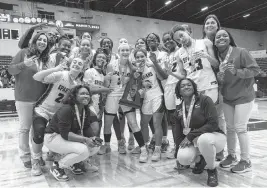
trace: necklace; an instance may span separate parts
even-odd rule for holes
[[[81,135],[83,136],[83,132],[85,117],[85,111],[83,108],[82,122],[81,121],[79,110],[77,105],[75,103],[75,110],[78,123],[81,131]]]
[[[191,100],[190,105],[188,112],[188,114],[186,117],[186,109],[184,100],[183,102],[183,107],[182,105],[183,111],[183,124],[184,122],[183,134],[186,135],[191,131],[191,128],[189,128],[191,120],[191,118],[195,102],[195,96],[194,94]]]
[[[195,51],[196,41],[197,40],[193,39],[190,47],[185,47],[184,45],[184,48],[187,54],[192,67],[193,67],[194,70],[195,63],[195,59],[193,59],[193,54]]]
[[[220,63],[219,70],[220,68],[220,72],[224,72],[225,70],[222,69],[223,65],[227,64],[230,56],[232,52],[233,48],[234,47],[230,46],[226,55],[225,59],[223,61],[220,55],[218,54],[219,59]]]

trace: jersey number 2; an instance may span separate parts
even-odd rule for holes
[[[176,66],[177,68],[177,62],[175,62],[174,64],[173,62],[172,72],[176,72],[177,70]]]
[[[56,97],[55,102],[60,103],[61,103],[64,96],[64,94],[60,93],[59,92],[57,99]]]

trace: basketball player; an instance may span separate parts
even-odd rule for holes
[[[36,106],[34,109],[33,125],[33,129],[34,133],[32,145],[33,152],[32,157],[32,170],[31,172],[33,176],[37,176],[42,174],[39,162],[42,155],[42,150],[44,135],[44,131],[48,122],[53,116],[56,111],[62,106],[62,102],[68,94],[71,88],[81,82],[77,78],[82,71],[84,66],[84,62],[79,58],[75,58],[71,63],[70,67],[70,71],[63,71],[66,67],[66,62],[61,63],[57,67],[41,71],[35,74],[33,78],[38,81],[49,84],[48,88],[41,98],[37,101]]]

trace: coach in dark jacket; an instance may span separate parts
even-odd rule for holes
[[[215,159],[216,153],[222,151],[226,143],[226,137],[222,130],[219,129],[218,124],[218,118],[215,106],[211,98],[207,96],[203,95],[198,95],[197,91],[197,87],[195,83],[191,79],[185,78],[180,80],[177,84],[175,91],[177,98],[181,98],[182,102],[177,108],[172,118],[172,122],[176,127],[176,146],[178,151],[177,156],[178,163],[182,165],[190,165],[191,163],[195,163],[195,167],[192,172],[195,174],[199,174],[203,172],[205,166],[207,166],[208,178],[207,184],[212,187],[218,185],[217,171],[215,167]]]

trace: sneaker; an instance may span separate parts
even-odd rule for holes
[[[231,172],[236,173],[241,173],[248,172],[252,170],[251,161],[248,161],[248,162],[244,160],[240,160],[239,163],[232,168],[231,167]]]
[[[40,160],[36,159],[32,159],[32,164],[31,175],[34,176],[38,176],[42,175],[42,173],[40,165]]]
[[[146,146],[143,146],[141,149],[141,153],[139,158],[139,162],[142,163],[146,163],[148,160],[148,151]]]
[[[162,142],[161,148],[161,152],[164,153],[166,153],[168,149],[169,145],[169,141],[167,139],[167,142],[163,141],[165,142]]]
[[[45,166],[45,162],[42,157],[41,157],[39,161],[40,166]]]
[[[125,142],[122,138],[119,142],[118,140],[118,152],[121,154],[126,154],[126,147]]]
[[[222,150],[222,151],[216,154],[216,161],[222,161],[224,158],[224,150]]]
[[[79,163],[77,163],[69,167],[69,171],[70,169],[72,173],[76,175],[80,175],[84,173],[82,169],[80,167]]]
[[[176,147],[172,148],[170,152],[167,154],[167,158],[170,159],[175,159],[176,158],[175,155],[176,149],[174,148]]]
[[[59,181],[68,181],[69,179],[64,170],[65,169],[59,168],[58,162],[54,162],[51,168],[50,167],[50,172],[55,178],[56,179]]]
[[[32,168],[32,164],[31,161],[26,161],[28,162],[23,162],[24,166],[25,167],[31,169]]]
[[[207,164],[203,156],[201,154],[200,156],[200,161],[197,163],[195,163],[195,167],[192,169],[192,173],[197,174],[201,174],[203,172],[206,165]]]
[[[82,170],[83,172],[87,172],[85,165],[85,163],[86,162],[82,161],[78,163],[77,164],[78,168]]]
[[[135,147],[131,152],[133,154],[140,154],[141,152],[141,150],[139,146]]]
[[[155,162],[159,161],[161,157],[161,153],[160,149],[155,149],[152,155],[151,160]]]
[[[110,145],[102,145],[100,148],[99,152],[98,150],[98,155],[102,155],[108,153],[112,152],[111,151]]]
[[[135,142],[134,137],[130,136],[128,140],[128,148],[126,149],[130,150],[133,150],[135,147]]]
[[[190,165],[181,165],[178,160],[176,160],[176,164],[174,168],[176,170],[184,170],[190,168]]]
[[[207,170],[208,176],[207,185],[211,187],[215,187],[218,186],[218,173],[216,168],[212,170],[208,169]]]
[[[153,152],[155,149],[155,140],[152,138],[148,146],[148,149],[151,149]]]
[[[226,158],[227,159],[224,159],[221,163],[220,161],[220,165],[219,163],[220,167],[224,168],[228,168],[237,164],[238,162],[236,156],[232,156],[230,153]]]

